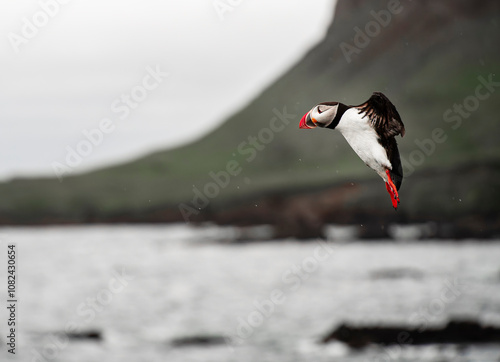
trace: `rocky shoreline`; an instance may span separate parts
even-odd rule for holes
[[[288,238],[308,239],[313,238],[339,239],[338,234],[340,229],[345,235],[347,230],[351,231],[343,238],[404,240],[409,239],[491,239],[500,237],[500,165],[481,165],[475,164],[449,170],[431,170],[413,175],[405,180],[400,192],[401,203],[397,211],[393,209],[382,182],[376,178],[357,182],[346,182],[319,187],[314,190],[298,190],[272,191],[221,204],[215,200],[186,222],[194,224],[213,223],[218,225],[242,227],[242,233],[260,225],[268,225],[272,230],[270,237],[277,239]],[[102,224],[135,223],[186,223],[177,205],[165,205],[142,210],[127,210],[112,214],[102,214],[93,210],[84,210],[76,217],[53,214],[0,215],[0,225]],[[246,232],[248,239],[252,239],[251,232]]]

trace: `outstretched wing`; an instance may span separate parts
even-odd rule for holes
[[[359,109],[359,113],[363,113],[363,117],[367,116],[381,139],[388,139],[396,136],[400,134],[403,137],[405,133],[405,128],[400,116],[395,107],[383,93],[375,91],[368,101],[355,107]]]

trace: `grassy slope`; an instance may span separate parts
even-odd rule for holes
[[[417,148],[415,140],[428,138],[436,127],[443,128],[448,138],[417,169],[422,170],[430,166],[447,166],[467,161],[499,158],[497,105],[500,100],[500,88],[495,92],[455,130],[443,121],[443,112],[473,93],[480,75],[487,76],[500,68],[500,6],[495,2],[481,2],[471,5],[466,2],[446,1],[437,5],[430,1],[416,2],[402,1],[403,13],[393,16],[390,23],[348,64],[339,47],[341,41],[353,44],[354,26],[362,28],[372,19],[370,10],[386,9],[386,1],[366,2],[339,0],[335,19],[324,41],[309,52],[304,59],[247,106],[228,120],[223,126],[197,142],[172,150],[157,153],[129,163],[66,179],[61,183],[55,179],[17,180],[0,185],[1,215],[6,220],[29,220],[62,216],[75,220],[127,210],[139,212],[145,208],[189,202],[193,196],[192,185],[201,189],[210,181],[209,172],[224,170],[229,161],[236,159],[243,171],[212,201],[212,206],[267,190],[289,188],[309,188],[326,183],[376,177],[357,157],[338,133],[324,130],[298,131],[299,118],[319,101],[336,100],[351,104],[361,104],[375,89],[384,92],[396,105],[406,125],[407,136],[399,141],[401,154],[407,157]],[[274,134],[274,138],[250,163],[238,150],[238,145],[267,128],[276,108],[281,111],[285,108],[296,116],[283,131]]]

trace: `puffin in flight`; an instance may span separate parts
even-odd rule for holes
[[[298,128],[307,129],[319,127],[339,130],[349,144],[359,157],[385,181],[387,190],[390,195],[393,207],[397,209],[399,198],[398,191],[401,185],[403,177],[403,172],[399,153],[395,136],[399,135],[404,136],[405,132],[404,125],[395,107],[383,93],[374,92],[368,101],[358,106],[351,106],[336,102],[324,102],[317,105],[302,117]]]

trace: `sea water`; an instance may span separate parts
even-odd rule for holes
[[[7,247],[14,244],[17,249],[17,290],[16,361],[180,361],[259,361],[499,361],[500,346],[494,344],[476,345],[379,346],[372,345],[360,350],[352,349],[339,342],[320,344],[319,340],[342,323],[364,326],[391,325],[439,327],[451,319],[475,320],[487,325],[500,326],[500,242],[453,241],[361,241],[339,242],[283,240],[269,240],[256,243],[232,242],[238,231],[232,228],[196,227],[187,225],[79,226],[0,229],[0,278],[2,306],[7,304]],[[5,307],[0,313],[0,360],[8,360],[12,355],[7,351],[8,315]],[[102,339],[76,339],[71,336],[92,331],[99,333]],[[200,337],[208,343],[178,344],[179,340]]]

